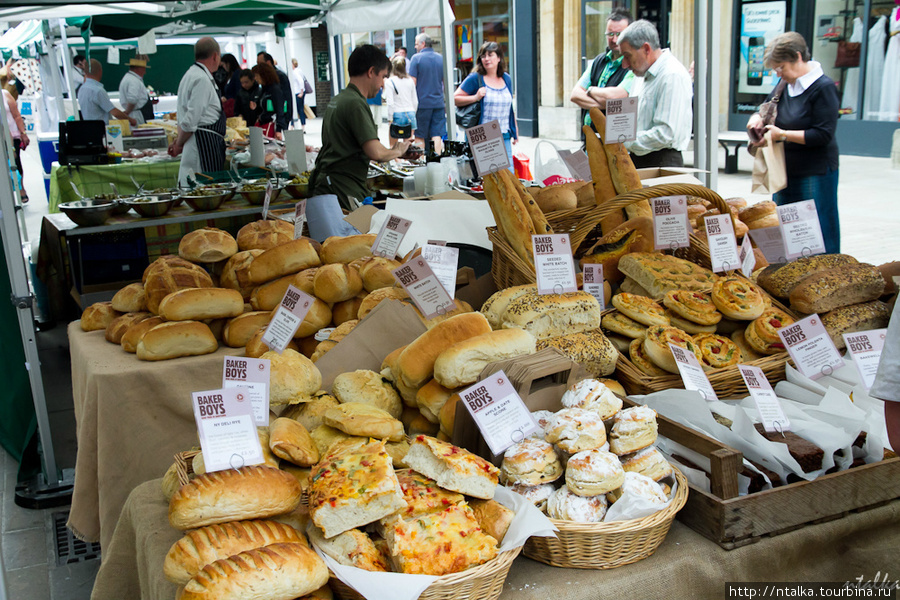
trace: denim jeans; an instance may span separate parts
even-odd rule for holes
[[[515,174],[515,170],[512,156],[511,141],[511,133],[507,132],[503,134],[503,138],[506,151],[508,156],[509,164],[509,170]]]
[[[792,177],[788,175],[787,188],[773,195],[774,201],[778,206],[811,199],[815,201],[816,208],[827,253],[840,253],[840,231],[837,195],[839,170],[829,170],[823,175],[804,177]]]

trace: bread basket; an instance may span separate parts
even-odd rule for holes
[[[677,483],[677,488],[672,502],[664,509],[646,517],[631,520],[606,523],[581,523],[570,521],[550,519],[558,530],[557,537],[532,537],[525,543],[523,554],[529,558],[556,567],[590,569],[611,569],[639,561],[652,555],[665,538],[678,511],[685,505],[688,495],[688,483],[685,477],[677,468],[673,467]]]
[[[201,452],[198,450],[191,450],[177,453],[174,455],[176,470],[179,482],[179,485],[183,486],[190,482],[194,475],[193,468],[193,458]]]

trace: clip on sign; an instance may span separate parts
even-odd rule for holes
[[[264,334],[262,340],[269,348],[281,354],[291,340],[316,299],[290,284]]]
[[[472,416],[482,435],[494,455],[500,455],[514,444],[523,440],[538,428],[529,410],[517,393],[504,372],[500,370],[483,380],[460,392],[460,399]]]
[[[206,470],[210,472],[263,463],[264,459],[250,400],[245,391],[237,388],[224,389],[196,392],[192,393],[192,403]]]
[[[412,259],[407,263],[393,270],[392,272],[396,280],[402,285],[426,319],[431,319],[455,309],[456,305],[444,286],[439,280],[423,256],[419,256]]]

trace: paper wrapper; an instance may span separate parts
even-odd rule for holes
[[[436,576],[397,573],[373,572],[340,564],[313,545],[316,551],[338,579],[356,590],[368,600],[416,600],[426,588],[440,578]],[[533,504],[523,497],[499,485],[495,490],[494,500],[514,511],[515,516],[498,550],[498,554],[522,546],[529,537],[555,537],[557,529]]]
[[[677,489],[677,481],[673,486],[668,501],[664,504],[654,503],[647,499],[627,491],[613,504],[609,508],[603,520],[605,523],[643,518],[651,515],[668,507],[673,500]]]

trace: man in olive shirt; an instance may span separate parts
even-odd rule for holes
[[[365,197],[372,194],[366,184],[369,161],[386,162],[401,156],[407,151],[410,142],[401,140],[392,148],[385,147],[378,138],[378,132],[366,99],[375,97],[382,87],[390,69],[390,61],[380,49],[372,45],[362,45],[355,49],[348,59],[349,85],[328,103],[322,124],[322,136],[323,144],[311,176],[310,187],[314,195],[336,194],[343,209],[352,210],[357,206],[351,198],[361,203]]]

